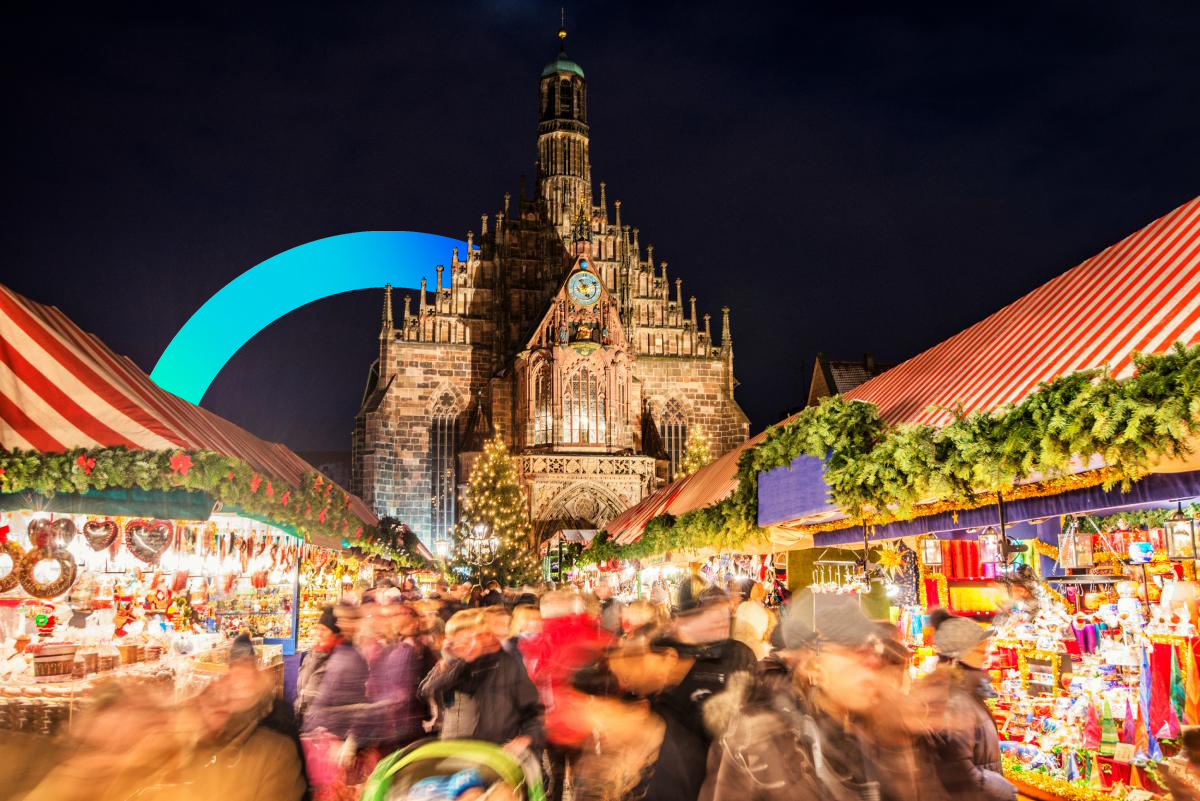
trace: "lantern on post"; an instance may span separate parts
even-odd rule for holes
[[[1191,516],[1184,513],[1180,502],[1176,513],[1166,520],[1165,524],[1168,552],[1168,556],[1172,560],[1196,559],[1196,542],[1195,521]]]
[[[922,563],[927,567],[942,567],[944,560],[941,541],[934,535],[931,535],[922,540]]]
[[[1091,567],[1094,563],[1093,538],[1091,534],[1081,531],[1081,526],[1078,519],[1068,516],[1059,538],[1059,565],[1065,569],[1071,569]]]
[[[1001,561],[1000,542],[1000,536],[997,530],[994,526],[989,526],[985,531],[978,536],[978,542],[980,558],[981,563],[995,565]]]

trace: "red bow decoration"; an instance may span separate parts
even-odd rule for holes
[[[281,502],[284,507],[287,506],[290,499],[290,490],[283,492],[281,498]],[[268,490],[268,495],[270,492],[270,487]]]
[[[193,465],[193,463],[189,455],[181,451],[172,456],[169,465],[171,470],[176,473],[181,475],[186,476]]]
[[[322,509],[318,515],[318,519],[321,524],[324,524],[326,520],[326,510]]]
[[[250,486],[252,494],[256,494],[261,483],[262,479],[257,473],[251,478]]]
[[[96,460],[93,458],[87,457],[86,454],[80,454],[77,458],[75,463],[86,475],[90,475],[96,464]]]
[[[274,493],[273,486],[271,480],[268,480],[266,487],[266,494],[268,498],[274,498]]]
[[[8,534],[11,528],[7,525],[2,525],[4,526],[0,526],[0,545],[7,543],[8,539]]]

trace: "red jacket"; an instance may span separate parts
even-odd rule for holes
[[[598,658],[612,641],[612,636],[598,626],[597,622],[584,614],[545,619],[540,634],[521,642],[520,648],[530,675],[538,689],[545,707],[545,723],[547,739],[551,744],[577,746],[592,733],[580,720],[575,707],[584,696],[570,686],[572,677],[578,669]]]

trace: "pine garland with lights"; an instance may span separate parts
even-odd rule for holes
[[[712,457],[708,437],[702,432],[693,428],[689,435],[681,464],[675,478],[691,475],[695,473],[712,461]]]
[[[517,586],[538,581],[541,576],[541,568],[532,534],[526,495],[518,481],[516,465],[502,439],[497,436],[486,444],[483,453],[474,464],[463,500],[461,519],[456,531],[455,556],[456,566],[479,578],[481,584],[495,579],[502,586]],[[489,564],[480,565],[473,559],[467,541],[478,533],[496,540],[495,557]]]

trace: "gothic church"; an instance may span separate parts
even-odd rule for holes
[[[373,364],[353,434],[352,488],[378,513],[405,521],[436,553],[452,539],[460,493],[484,441],[499,432],[517,461],[537,534],[544,539],[560,529],[597,529],[676,475],[690,433],[703,433],[715,458],[748,437],[748,420],[734,399],[733,351],[728,307],[722,308],[720,340],[712,338],[710,314],[697,317],[696,297],[684,298],[681,278],[668,276],[668,264],[640,243],[640,231],[622,220],[621,200],[609,204],[604,182],[596,204],[591,175],[585,71],[563,50],[540,74],[536,185],[527,197],[523,178],[516,202],[506,192],[500,211],[482,217],[478,235],[468,233],[469,252],[452,252],[448,266],[438,265],[432,293],[423,278],[416,299],[404,297],[402,309],[394,314],[390,287],[386,288],[378,360]]]

